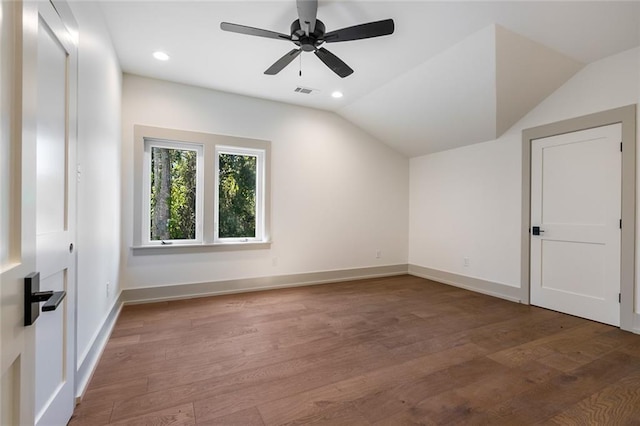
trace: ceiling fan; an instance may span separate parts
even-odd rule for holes
[[[293,49],[278,60],[263,73],[271,76],[277,74],[303,52],[313,52],[326,65],[339,76],[343,78],[353,73],[352,69],[339,58],[328,50],[321,46],[325,43],[331,43],[364,39],[392,34],[394,30],[394,19],[381,20],[339,29],[334,31],[326,32],[324,23],[317,18],[317,10],[318,4],[317,0],[297,0],[298,18],[291,24],[290,35],[232,23],[222,22],[220,26],[222,30],[237,33],[289,41],[293,42],[298,47]]]

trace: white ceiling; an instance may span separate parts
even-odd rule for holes
[[[299,63],[297,59],[277,76],[266,76],[262,72],[294,46],[290,42],[223,32],[219,27],[222,20],[289,34],[289,25],[297,17],[295,0],[279,1],[237,1],[106,1],[101,4],[123,70],[130,73],[337,112],[406,155],[413,156],[495,138],[585,64],[640,45],[640,2],[518,1],[509,2],[349,1],[319,0],[318,18],[324,22],[328,31],[375,20],[393,18],[397,28],[392,36],[325,45],[356,71],[345,79],[339,78],[312,54],[301,54],[303,77],[298,77]],[[163,50],[172,57],[169,62],[159,62],[150,56],[154,50]],[[317,89],[316,93],[304,95],[293,92],[297,85]],[[343,91],[345,96],[337,101],[329,95],[335,90]]]

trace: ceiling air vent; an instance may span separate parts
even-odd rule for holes
[[[298,86],[300,87],[296,87],[295,92],[303,94],[310,94],[317,91],[316,89],[308,88]]]

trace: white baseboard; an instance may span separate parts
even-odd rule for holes
[[[110,336],[123,305],[122,296],[122,292],[120,292],[102,325],[95,335],[94,339],[89,348],[85,353],[76,372],[76,404],[80,402],[84,394]]]
[[[448,272],[410,264],[408,267],[408,273],[415,276],[481,293],[515,302],[522,303],[521,296],[521,289],[503,284]]]
[[[636,334],[640,334],[640,313],[634,313],[633,329],[629,331],[631,331]]]
[[[266,290],[312,285],[391,276],[403,275],[408,273],[408,265],[404,264],[328,271],[264,277],[186,284],[129,289],[123,290],[123,302],[126,304],[145,303],[183,299]]]

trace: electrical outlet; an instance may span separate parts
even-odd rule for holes
[[[277,257],[273,257],[272,260],[272,266],[275,267],[278,265],[278,259]]]
[[[110,296],[110,283],[108,280],[106,283],[106,295],[108,299]]]
[[[382,256],[382,252],[379,248],[377,251],[376,249],[376,259],[380,259]]]
[[[464,257],[466,258],[463,258],[463,261],[464,267],[469,267],[470,265],[470,259],[468,257]]]

